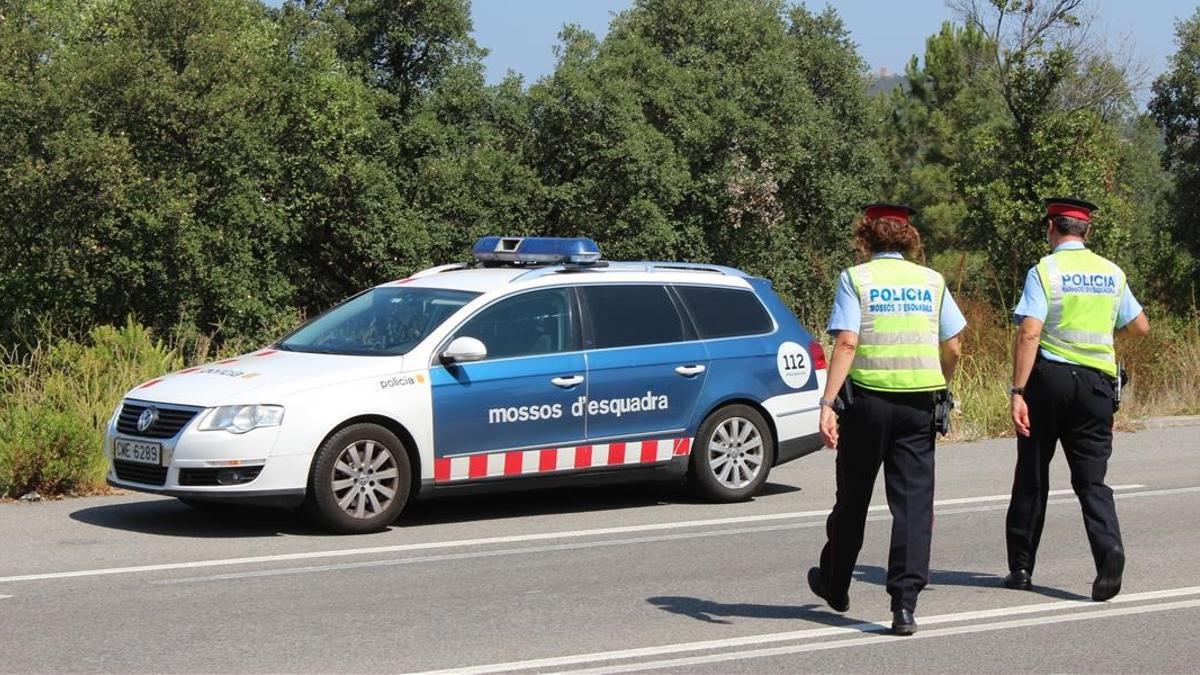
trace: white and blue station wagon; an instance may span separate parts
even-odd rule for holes
[[[588,239],[486,237],[475,245],[473,262],[436,267],[356,294],[263,350],[158,377],[131,390],[112,416],[105,438],[112,486],[173,496],[198,507],[230,500],[303,506],[320,522],[339,533],[367,532],[387,527],[411,499],[462,491],[583,482],[630,481],[656,477],[683,479],[699,496],[718,501],[746,500],[762,487],[772,467],[818,449],[818,397],[825,378],[824,352],[771,289],[769,282],[726,267],[691,263],[602,261],[597,246]]]

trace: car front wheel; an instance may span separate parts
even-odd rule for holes
[[[407,451],[398,437],[386,428],[371,423],[359,423],[341,429],[322,444],[312,465],[306,509],[317,521],[336,532],[349,534],[372,532],[386,528],[402,511],[408,499],[411,486],[411,470]]]

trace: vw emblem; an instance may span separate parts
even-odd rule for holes
[[[158,419],[159,413],[157,409],[152,407],[144,409],[138,418],[137,423],[137,430],[140,432],[144,432],[152,426],[153,426]]]

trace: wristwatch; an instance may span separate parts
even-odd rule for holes
[[[1025,394],[1025,387],[1021,387],[1011,386],[1010,389],[1010,395],[1019,395],[1023,397]]]
[[[833,407],[836,403],[832,400],[821,398],[819,401],[819,407]]]

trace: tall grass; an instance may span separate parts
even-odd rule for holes
[[[952,434],[948,440],[969,440],[1000,436],[1011,432],[1011,423],[1008,411],[1008,389],[1011,382],[1012,330],[1006,326],[1004,317],[987,302],[968,296],[957,299],[967,321],[967,326],[962,336],[962,356],[952,385],[958,406],[952,418]]]
[[[124,393],[139,382],[220,355],[211,337],[193,332],[176,331],[164,340],[130,318],[122,327],[99,326],[82,335],[49,335],[30,346],[0,351],[0,498],[18,496],[35,489],[46,494],[85,494],[103,490],[106,465],[101,447],[103,430]],[[248,345],[228,344],[219,349],[222,354]]]
[[[1163,316],[1151,318],[1151,334],[1144,338],[1130,338],[1118,333],[1117,354],[1131,376],[1116,421],[1117,429],[1135,429],[1145,417],[1192,414],[1200,414],[1200,316],[1179,317]],[[955,429],[950,440],[966,440],[1011,435],[1013,431],[1008,409],[1013,335],[1015,331],[1008,317],[985,302],[969,296],[958,300],[969,323],[963,337],[963,355],[953,386],[959,405],[955,418]]]

